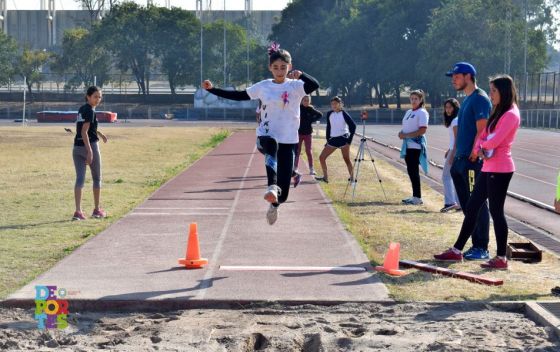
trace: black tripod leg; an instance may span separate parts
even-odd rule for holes
[[[366,142],[365,148],[366,147],[367,148],[369,156],[370,156],[372,162],[377,178],[379,182],[385,198],[387,202],[388,199],[384,190],[381,178],[380,177],[378,171],[376,167],[375,161],[372,155],[371,151],[369,147]]]

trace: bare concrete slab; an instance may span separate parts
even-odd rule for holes
[[[388,300],[388,291],[371,269],[367,258],[353,237],[345,231],[318,185],[308,175],[298,188],[290,190],[289,201],[280,207],[279,220],[274,226],[267,225],[265,215],[268,205],[262,198],[266,185],[263,157],[256,151],[254,132],[241,132],[235,134],[188,169],[164,185],[137,208],[103,232],[86,243],[51,269],[9,297],[7,302],[31,302],[35,297],[35,285],[55,285],[72,293],[68,298],[70,302],[91,301],[99,303],[120,301],[156,303],[161,302],[193,302],[202,305],[206,302],[249,302],[254,301],[315,302],[380,301]],[[187,270],[178,265],[178,258],[184,257],[189,224],[197,221],[202,255],[211,261],[204,269]],[[219,270],[221,266],[309,266],[310,271]],[[314,271],[311,267],[364,267],[365,271]]]

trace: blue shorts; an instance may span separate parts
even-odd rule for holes
[[[329,145],[328,146],[336,148],[341,148],[347,145],[348,143],[348,137],[344,136],[339,136],[337,137],[331,137],[327,142],[325,146]]]

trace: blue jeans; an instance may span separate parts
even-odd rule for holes
[[[450,171],[451,170],[451,166],[448,161],[449,160],[449,156],[444,159],[444,163],[442,175],[442,180],[444,188],[444,205],[450,205],[459,203]]]
[[[467,205],[474,187],[474,183],[481,171],[482,165],[482,161],[471,162],[466,156],[456,156],[451,167],[451,174],[457,195],[464,214],[466,215]],[[475,230],[472,234],[472,241],[473,247],[488,250],[489,236],[489,213],[487,201],[484,201],[478,213]],[[463,248],[456,248],[462,251]]]

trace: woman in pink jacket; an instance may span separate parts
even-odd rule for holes
[[[515,169],[514,163],[511,155],[511,148],[520,124],[520,114],[517,105],[517,94],[514,83],[511,77],[507,75],[500,75],[490,79],[490,93],[493,109],[486,127],[481,133],[475,143],[473,148],[480,158],[484,160],[482,170],[475,183],[474,189],[467,205],[465,216],[459,236],[454,246],[443,253],[434,256],[437,260],[456,261],[461,261],[463,248],[476,227],[477,214],[484,203],[488,198],[490,213],[494,223],[494,227],[497,244],[497,256],[485,263],[481,264],[482,268],[499,269],[508,269],[506,251],[508,232],[508,227],[504,212],[504,205],[509,185]]]

